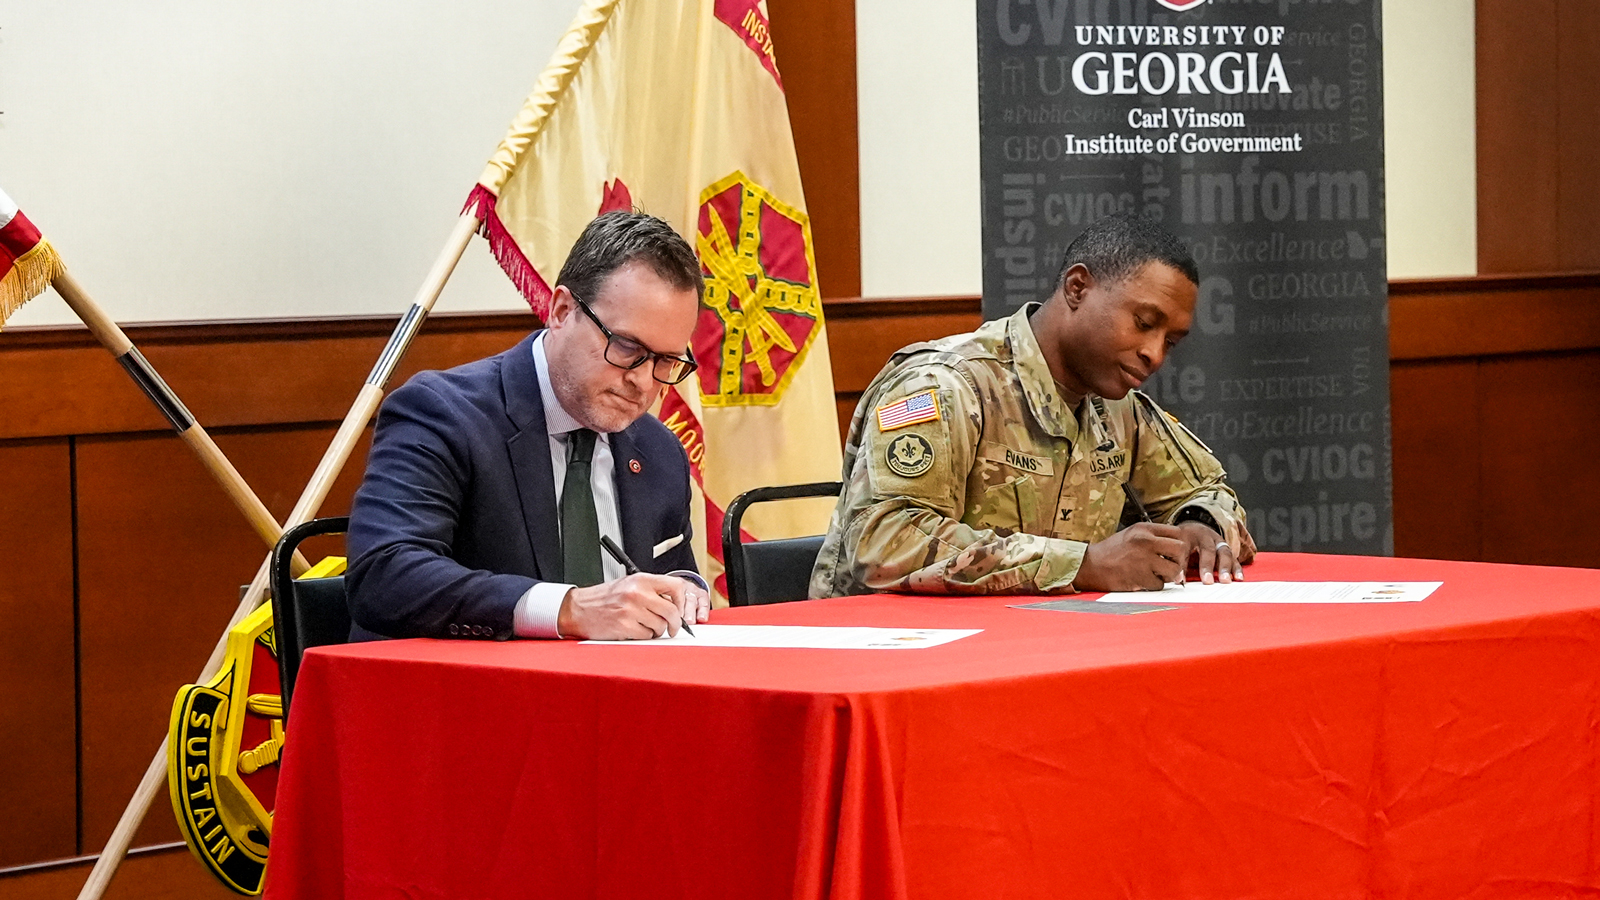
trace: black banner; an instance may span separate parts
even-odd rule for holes
[[[978,30],[985,318],[995,318],[1052,294],[1065,247],[1091,220],[1129,210],[1158,220],[1189,243],[1202,274],[1193,331],[1144,388],[1214,450],[1248,508],[1251,530],[1262,550],[1392,554],[1380,0],[980,0]]]

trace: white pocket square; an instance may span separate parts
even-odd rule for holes
[[[683,542],[684,538],[684,534],[679,534],[668,538],[654,545],[652,558],[658,558],[663,554],[677,546]]]

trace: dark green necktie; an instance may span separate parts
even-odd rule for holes
[[[565,582],[581,587],[595,585],[603,581],[597,514],[591,484],[591,460],[597,434],[590,429],[578,429],[568,433],[568,453],[560,513]]]

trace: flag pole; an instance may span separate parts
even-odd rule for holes
[[[402,316],[283,528],[288,529],[311,519],[317,512],[383,398],[387,382],[394,373],[483,219],[476,205],[463,212],[407,312]],[[78,896],[78,900],[100,900],[128,850],[134,835],[156,797],[164,792],[169,739],[165,736]],[[271,555],[262,563],[196,682],[205,684],[220,670],[229,631],[265,600]]]
[[[267,508],[208,434],[123,331],[62,263],[53,277],[51,284],[100,343],[117,361],[141,390],[154,404],[269,548],[276,544],[283,530]],[[310,567],[308,562],[297,552],[293,565],[298,575]]]

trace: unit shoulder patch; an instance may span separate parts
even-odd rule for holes
[[[930,470],[934,462],[934,450],[930,442],[919,434],[909,433],[900,436],[891,441],[886,451],[886,462],[891,471],[902,477],[909,478],[919,477]]]

